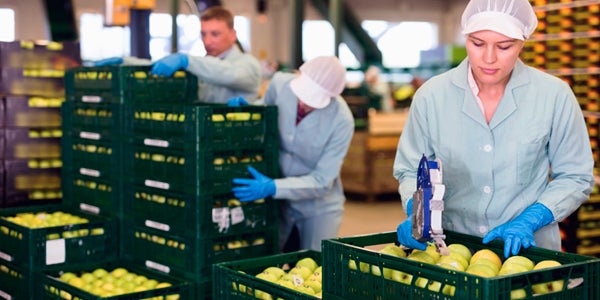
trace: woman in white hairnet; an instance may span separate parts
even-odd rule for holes
[[[558,78],[523,64],[518,58],[525,41],[537,27],[536,16],[528,0],[471,0],[467,5],[462,16],[462,33],[466,35],[467,58],[458,66],[425,82],[416,93],[398,146],[393,173],[400,183],[399,191],[405,208],[410,207],[416,186],[417,165],[423,153],[430,159],[440,158],[443,168],[443,181],[445,188],[442,228],[482,237],[485,244],[497,238],[504,241],[504,256],[517,255],[521,248],[536,246],[559,251],[561,247],[558,222],[571,214],[589,197],[593,184],[593,159],[583,115],[571,88]],[[426,245],[414,239],[410,233],[411,223],[409,216],[397,229],[399,242],[407,247],[424,249]]]
[[[299,74],[285,73],[281,72],[275,73],[267,88],[264,98],[265,104],[278,106],[279,146],[279,159],[281,178],[271,179],[251,168],[248,169],[255,179],[234,178],[234,196],[242,201],[251,201],[271,196],[279,200],[280,208],[279,220],[280,232],[280,249],[284,250],[285,243],[297,244],[295,248],[285,247],[286,251],[305,249],[321,250],[321,240],[336,237],[340,226],[345,198],[340,177],[340,170],[354,132],[354,119],[348,106],[340,95],[344,88],[346,70],[335,56],[321,56],[308,61],[299,68]],[[287,241],[293,230],[297,232],[297,240]]]

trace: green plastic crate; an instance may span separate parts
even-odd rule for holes
[[[138,224],[149,224],[157,228],[161,228],[173,234],[184,236],[199,236],[203,238],[216,237],[227,234],[241,233],[250,230],[271,228],[277,224],[277,205],[273,199],[269,198],[262,201],[256,201],[242,203],[238,200],[233,198],[232,194],[202,195],[187,194],[150,188],[132,184],[124,185],[123,207],[124,215]],[[191,224],[196,224],[197,227],[192,228]]]
[[[329,299],[501,299],[510,299],[512,290],[525,289],[528,299],[600,299],[600,259],[596,258],[561,252],[552,251],[535,247],[522,250],[521,254],[536,262],[549,259],[559,261],[563,266],[515,274],[486,278],[459,271],[444,269],[438,266],[378,253],[365,247],[397,242],[396,231],[376,234],[324,240],[322,244],[324,267],[323,277],[328,279],[324,286],[324,296]],[[468,247],[473,252],[485,248],[491,250],[503,258],[503,242],[495,241],[485,245],[481,244],[481,238],[449,231],[445,231],[447,244],[460,243]],[[368,271],[364,272],[348,267],[351,259],[358,265],[363,264],[396,270],[412,275],[412,281],[408,284],[386,279],[381,275],[377,276]],[[577,286],[552,293],[532,296],[531,285],[563,279]],[[422,278],[442,284],[438,292],[416,286],[417,278]],[[441,293],[448,284],[455,288],[454,295]]]
[[[35,280],[32,271],[26,268],[1,260],[0,261],[0,298],[2,299],[21,300],[36,299],[33,287]]]
[[[261,291],[269,295],[261,299],[307,299],[317,299],[317,297],[299,292],[268,281],[257,278],[253,276],[261,272],[266,268],[273,266],[288,270],[293,267],[298,260],[308,257],[312,258],[321,265],[322,257],[321,253],[313,250],[303,250],[295,252],[271,255],[255,258],[245,259],[213,264],[213,299],[257,299],[255,291]],[[322,280],[327,280],[324,276]]]
[[[83,266],[74,267],[70,266],[66,266],[59,270],[48,271],[37,274],[40,284],[41,299],[79,299],[83,300],[94,299],[120,299],[118,300],[132,299],[195,299],[195,284],[186,279],[162,273],[140,265],[124,260],[116,260],[104,263],[91,262]],[[70,272],[80,276],[84,273],[91,273],[100,268],[110,272],[117,268],[124,268],[129,272],[144,276],[148,279],[153,279],[159,282],[169,282],[171,286],[163,288],[154,288],[142,291],[125,294],[102,297],[76,287],[60,280],[59,277],[66,272]]]
[[[188,72],[180,71],[169,77],[163,76],[154,76],[150,74],[151,66],[106,66],[104,67],[81,67],[69,69],[65,74],[64,79],[66,89],[66,100],[71,101],[93,103],[105,102],[114,103],[130,103],[134,102],[147,103],[165,102],[170,103],[179,102],[187,104],[198,100],[198,82],[197,77]]]
[[[122,227],[122,235],[121,258],[148,266],[156,270],[197,281],[211,279],[212,264],[214,263],[244,258],[256,257],[273,254],[277,251],[278,243],[278,228],[274,227],[266,229],[247,231],[243,233],[224,235],[212,238],[190,237],[177,236],[161,230],[135,224],[126,218]]]
[[[63,164],[63,168],[73,170],[81,174],[106,180],[117,179],[121,176],[123,164],[122,159],[124,144],[118,136],[104,134],[95,132],[80,130],[75,130],[69,133],[65,132],[61,141],[61,156]]]
[[[66,134],[75,130],[82,131],[97,132],[106,135],[120,135],[122,128],[122,117],[123,111],[121,104],[109,103],[102,102],[98,103],[90,103],[69,101],[65,101],[61,107],[62,125],[63,132]]]
[[[5,209],[0,211],[0,259],[34,270],[65,265],[75,265],[89,262],[90,260],[103,261],[115,258],[118,254],[118,233],[116,219],[105,218],[93,215],[58,204],[59,205],[51,205]],[[21,226],[4,218],[14,216],[19,213],[36,213],[45,212],[50,213],[60,211],[88,219],[86,223],[40,228],[32,228]]]
[[[61,186],[62,184],[63,196],[62,203],[67,206],[87,212],[96,215],[107,217],[117,217],[122,214],[123,206],[123,182],[115,175],[110,180],[82,174],[80,170],[74,170],[65,167],[62,171]]]
[[[277,144],[271,144],[255,149],[245,149],[211,150],[197,144],[189,143],[178,145],[168,140],[161,140],[140,137],[128,139],[124,146],[123,163],[124,176],[132,179],[137,184],[172,191],[181,191],[185,193],[204,195],[226,193],[230,192],[233,186],[232,179],[240,177],[247,178],[253,178],[247,169],[250,165],[267,176],[276,177],[279,171]]]
[[[169,141],[169,145],[189,143],[198,144],[201,150],[226,150],[238,148],[244,149],[263,148],[267,145],[278,143],[278,123],[276,106],[250,106],[230,107],[220,104],[199,103],[194,105],[184,104],[179,105],[167,104],[148,105],[144,104],[133,104],[124,106],[124,135],[134,137],[144,137]]]

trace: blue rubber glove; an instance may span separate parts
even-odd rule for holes
[[[119,65],[123,63],[123,58],[121,57],[113,57],[109,58],[103,59],[93,62],[93,66],[98,66],[96,67],[103,66],[108,66]]]
[[[398,240],[400,244],[409,248],[422,250],[426,250],[427,244],[423,242],[420,242],[413,238],[412,233],[412,198],[410,198],[407,204],[407,217],[405,221],[400,224],[397,228],[397,234]]]
[[[152,64],[151,73],[153,75],[166,76],[170,76],[177,71],[181,69],[186,69],[188,65],[188,56],[180,53],[175,53],[177,54],[172,54],[165,57],[159,60]]]
[[[274,195],[276,191],[276,188],[274,180],[262,174],[255,169],[251,166],[248,166],[248,170],[255,179],[234,178],[232,183],[240,185],[231,189],[233,193],[235,197],[244,202],[260,199]]]
[[[241,97],[234,97],[229,99],[227,103],[227,106],[232,107],[237,107],[242,106],[249,105],[249,104],[244,98],[240,96]]]
[[[511,254],[514,255],[518,254],[521,247],[526,248],[532,246],[536,246],[534,239],[534,232],[551,223],[555,219],[552,213],[547,207],[540,203],[535,203],[523,211],[521,214],[511,221],[497,227],[492,230],[485,235],[482,242],[486,244],[497,238],[504,240],[504,255],[507,259]]]

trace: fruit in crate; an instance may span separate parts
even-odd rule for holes
[[[550,282],[532,285],[532,289],[535,294],[544,294],[556,291],[562,290],[564,285],[564,280],[558,280]],[[539,262],[534,266],[533,270],[538,270],[547,268],[551,268],[561,266],[560,262],[553,260],[544,260]]]
[[[51,213],[43,212],[33,213],[29,212],[23,213],[19,213],[13,216],[3,217],[6,220],[28,228],[40,228],[60,226],[77,224],[88,223],[88,219],[68,213],[57,211]]]
[[[97,296],[103,297],[110,297],[125,294],[163,288],[172,286],[171,282],[161,281],[131,272],[125,268],[120,267],[109,271],[102,268],[98,268],[90,272],[74,273],[76,272],[66,272],[60,275],[58,279],[72,286]],[[165,299],[179,299],[179,294],[171,294]],[[66,299],[70,299],[70,295],[65,291],[61,291],[61,296]]]
[[[469,262],[472,256],[472,252],[469,248],[462,244],[456,243],[454,243],[447,246],[448,250],[452,253],[456,253],[462,256],[468,262]]]
[[[502,266],[502,262],[500,258],[496,253],[489,249],[480,249],[473,254],[470,260],[470,265],[480,259],[486,259],[492,262],[497,266],[497,270],[499,270]]]

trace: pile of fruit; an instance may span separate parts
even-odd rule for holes
[[[287,270],[284,268],[273,266],[267,267],[261,272],[255,275],[256,277],[276,284],[292,290],[319,298],[322,298],[322,267],[313,259],[308,256],[297,261],[294,267]],[[234,282],[233,288],[242,292],[253,293],[256,298],[261,299],[273,299],[272,295],[264,291],[258,290],[252,291],[248,286],[248,288],[240,284],[237,288]]]
[[[38,213],[29,212],[19,213],[13,216],[4,217],[2,218],[8,221],[32,229],[70,225],[83,224],[90,222],[86,218],[69,213],[60,211],[56,211],[54,212],[36,212]],[[104,228],[95,228],[91,230],[84,229],[65,231],[60,234],[58,233],[54,233],[48,234],[46,238],[49,240],[63,238],[70,238],[91,235],[100,235],[104,234]],[[21,234],[12,230],[5,226],[0,226],[0,232],[6,235],[17,235],[20,239],[22,238]]]
[[[472,252],[467,246],[457,243],[448,245],[449,255],[441,255],[437,250],[435,245],[430,243],[424,251],[415,249],[411,250],[405,250],[393,244],[387,245],[379,251],[381,253],[429,264],[436,265],[442,268],[463,272],[487,278],[520,273],[559,266],[562,264],[555,260],[543,260],[536,263],[527,257],[518,255],[510,257],[503,261],[496,253],[489,249],[482,249]],[[358,270],[364,273],[371,273],[376,276],[382,276],[387,279],[410,285],[413,281],[413,275],[399,270],[384,268],[380,270],[378,266],[372,266],[361,261],[357,266],[355,261],[349,260],[349,269]],[[447,295],[453,296],[455,292],[455,286],[445,285],[419,276],[414,282],[416,286]],[[551,282],[532,285],[532,294],[543,294],[562,290],[564,283],[563,279]],[[522,299],[526,297],[525,289],[511,290],[511,299]]]
[[[78,274],[71,272],[66,272],[60,275],[59,279],[64,282],[79,289],[83,290],[91,294],[99,296],[103,298],[108,297],[131,293],[140,292],[156,289],[170,287],[172,284],[168,282],[160,282],[157,280],[143,275],[128,271],[126,268],[118,267],[109,272],[103,268],[98,268],[90,272],[85,272]],[[64,291],[57,291],[54,287],[50,287],[50,291],[60,294],[60,296],[69,300],[71,295]],[[179,299],[179,295],[169,295],[165,299],[174,300]],[[164,299],[162,296],[157,299]]]

